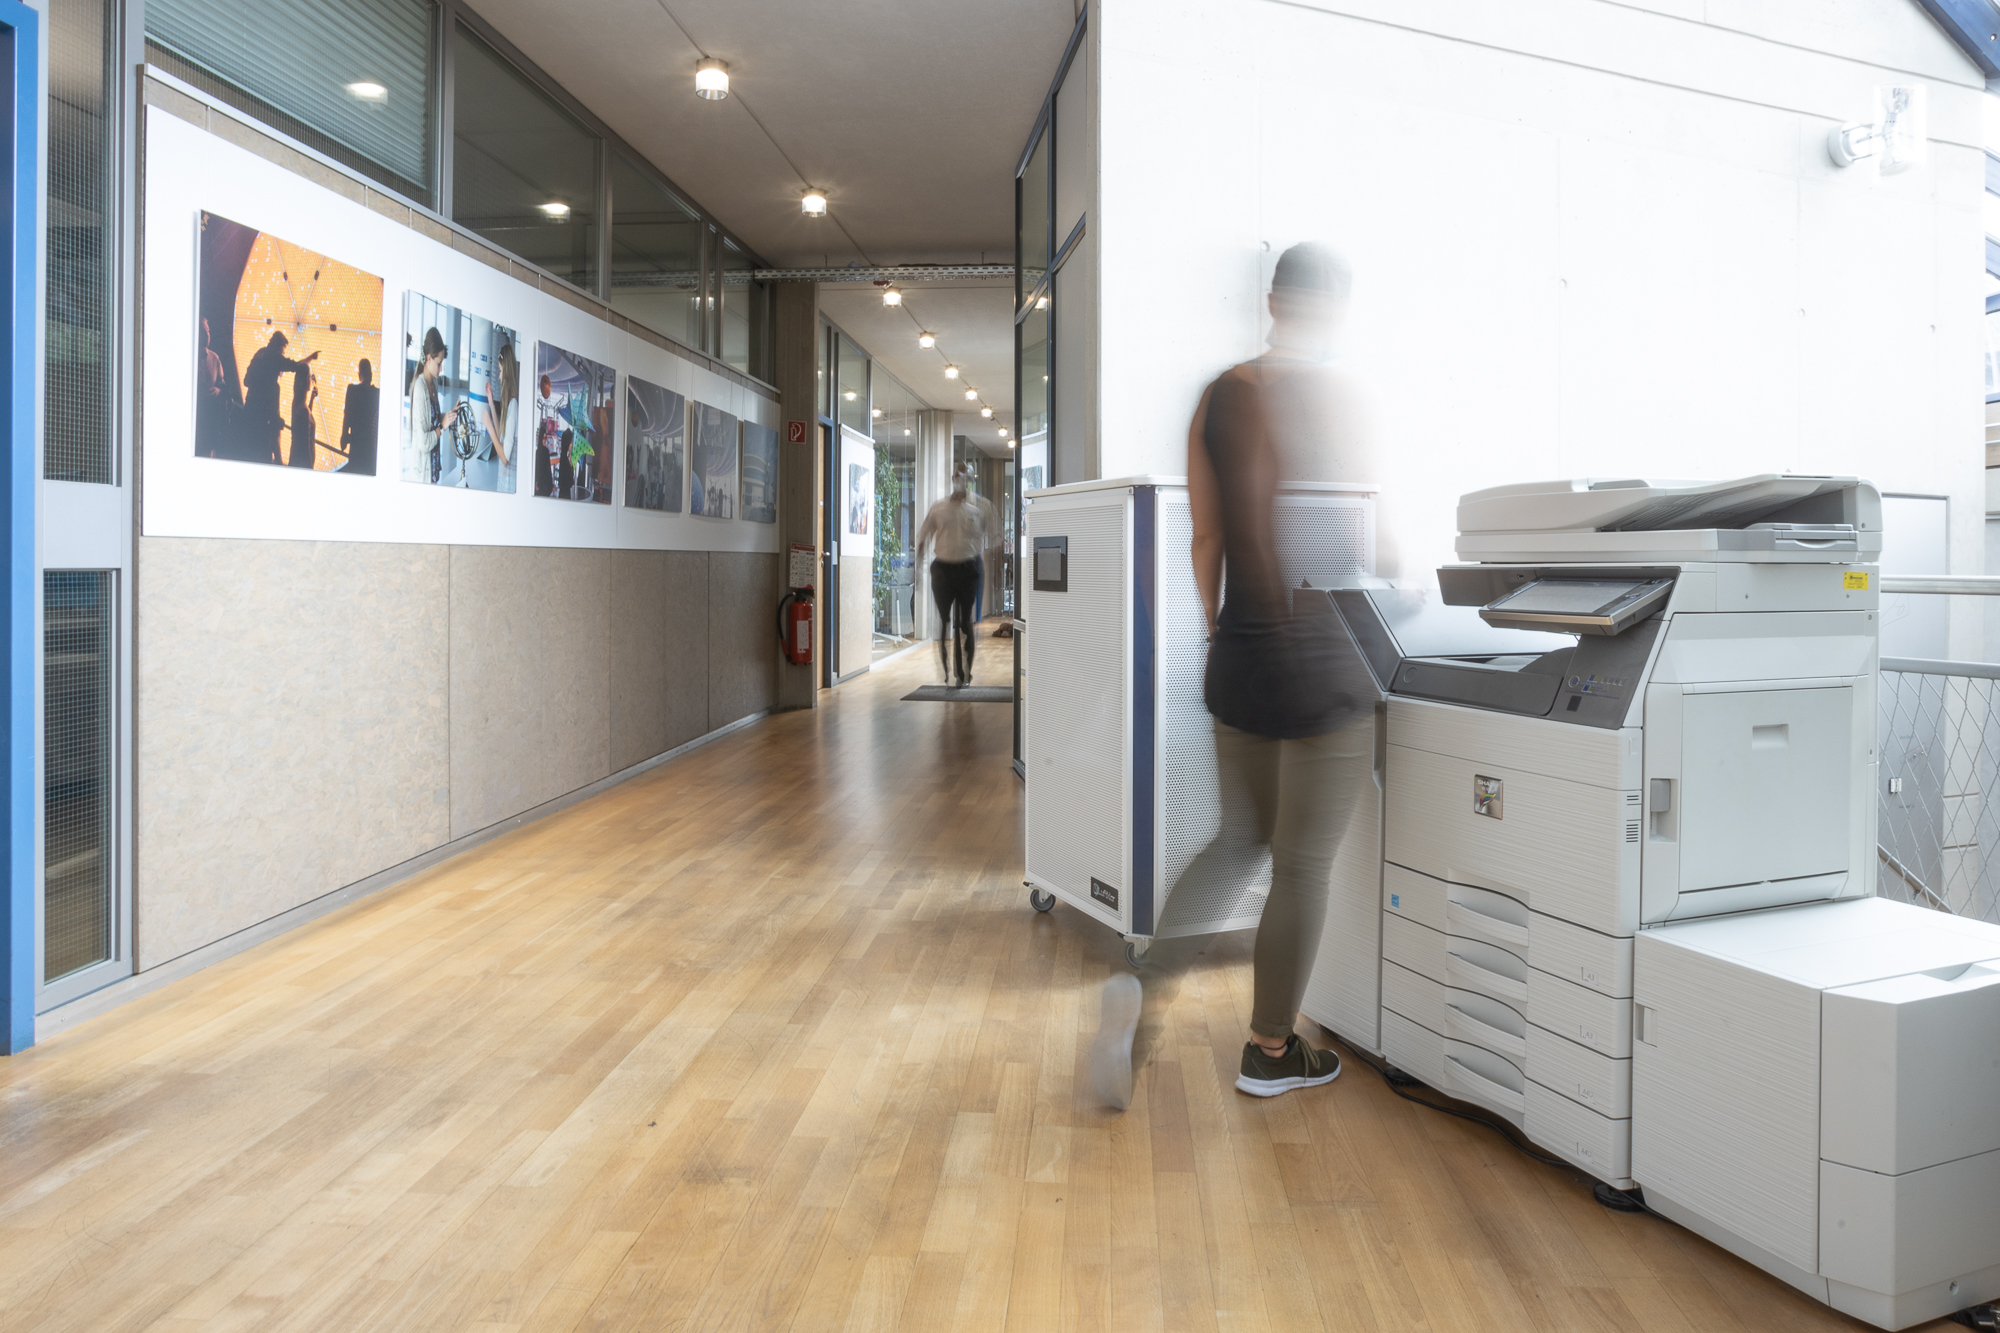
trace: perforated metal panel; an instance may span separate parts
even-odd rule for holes
[[[1132,886],[1128,881],[1130,836],[1129,647],[1131,564],[1130,493],[1122,488],[1036,500],[1029,512],[1028,537],[1068,537],[1068,586],[1065,592],[1026,591],[1026,864],[1029,875],[1061,894],[1066,901],[1123,931],[1130,921]],[[1116,910],[1091,895],[1093,877],[1117,891]]]
[[[1296,587],[1302,579],[1360,575],[1373,572],[1375,539],[1372,500],[1356,497],[1305,494],[1279,495],[1274,510],[1274,533],[1282,572],[1287,585]]]
[[[112,832],[113,575],[106,571],[47,571],[44,576],[44,826],[43,981],[51,981],[111,958],[113,917]]]

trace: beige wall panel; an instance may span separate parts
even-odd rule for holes
[[[465,836],[609,774],[610,587],[611,551],[461,546],[450,548],[451,837]]]
[[[708,730],[708,552],[616,551],[611,553],[610,679],[609,688],[609,765],[616,772],[700,736]]]
[[[153,967],[408,859],[448,840],[448,549],[442,546],[141,538],[137,588],[137,917],[139,966]]]
[[[709,554],[709,729],[713,729],[774,706],[778,650],[776,611],[780,556],[767,554],[714,552]]]

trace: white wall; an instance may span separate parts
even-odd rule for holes
[[[1188,414],[1209,377],[1261,349],[1263,291],[1277,253],[1303,238],[1331,241],[1351,258],[1357,285],[1342,358],[1367,390],[1410,578],[1451,557],[1455,497],[1484,485],[1570,475],[1730,476],[1766,469],[1861,474],[1890,489],[1950,496],[1952,570],[1983,568],[1981,88],[1973,68],[1910,0],[1661,0],[1636,6],[1597,0],[1294,0],[1098,0],[1091,10],[1102,123],[1100,195],[1091,221],[1101,252],[1102,476],[1182,471]],[[1930,86],[1930,164],[1895,178],[1831,165],[1823,146],[1830,126],[1865,114],[1873,84],[1918,78]]]

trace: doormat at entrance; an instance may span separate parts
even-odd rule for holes
[[[1013,692],[1010,687],[992,686],[958,686],[926,685],[903,697],[904,701],[975,702],[1013,702]]]

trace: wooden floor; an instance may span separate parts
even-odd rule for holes
[[[1232,1091],[1249,1000],[1245,934],[1210,942],[1191,970],[1152,990],[1139,1096],[1122,1117],[1093,1105],[1084,1068],[1098,984],[1120,960],[1116,937],[1065,908],[1038,917],[1021,889],[1021,808],[1006,705],[898,702],[932,665],[918,656],[841,686],[819,710],[768,719],[560,814],[0,1062],[0,1330],[954,1329],[1786,1330],[1860,1328],[1666,1222],[1599,1209],[1580,1176],[1529,1162],[1491,1132],[1400,1101],[1358,1060],[1334,1086],[1261,1102]],[[1005,680],[1005,643],[986,652],[981,677]]]

